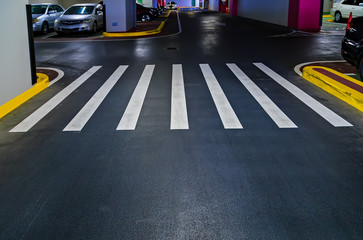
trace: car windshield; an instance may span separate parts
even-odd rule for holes
[[[63,14],[66,15],[87,15],[92,14],[94,7],[95,6],[72,6]]]
[[[32,14],[45,14],[47,7],[47,5],[33,5],[32,8]]]

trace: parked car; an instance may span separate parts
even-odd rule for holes
[[[349,17],[346,29],[346,33],[344,37],[342,42],[341,53],[344,59],[351,64],[359,69],[360,77],[363,82],[363,17],[359,17],[355,18]]]
[[[57,4],[33,4],[31,8],[32,12],[33,32],[40,32],[44,34],[48,33],[48,32],[50,28],[54,28],[54,23],[57,18],[64,12],[64,8],[61,6]]]
[[[167,9],[176,10],[178,6],[176,2],[168,2],[165,7],[165,9]]]
[[[59,34],[71,33],[80,32],[88,32],[95,33],[99,28],[103,26],[103,6],[99,4],[92,4],[89,3],[85,4],[77,4],[73,5],[66,10],[55,22],[55,31]]]
[[[363,0],[342,0],[333,4],[332,9],[331,7],[330,13],[333,17],[334,15],[334,19],[337,23],[342,21],[342,19],[347,19],[352,11],[353,18],[354,17],[356,17],[363,16]]]
[[[149,22],[157,16],[157,11],[155,8],[147,7],[137,2],[136,3],[136,8],[137,16],[137,20],[143,22]]]

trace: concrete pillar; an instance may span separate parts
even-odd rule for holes
[[[124,32],[136,27],[136,4],[135,0],[104,0],[104,2],[106,13],[106,32]]]
[[[1,26],[0,49],[0,106],[11,100],[32,87],[31,70],[31,65],[29,49],[28,34],[26,14],[26,5],[29,0],[18,0],[14,1],[6,1],[6,11],[2,11],[0,15],[0,22],[5,23]],[[13,19],[15,21],[9,21],[9,19]]]

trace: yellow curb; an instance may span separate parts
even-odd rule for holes
[[[27,101],[34,96],[48,87],[49,83],[49,77],[46,75],[41,73],[37,73],[38,79],[36,84],[31,88],[13,99],[6,103],[0,106],[0,118],[4,117],[6,115]]]
[[[346,75],[329,68],[317,66],[308,66],[303,68],[303,77],[314,84],[342,100],[363,112],[363,94],[337,81],[336,81],[329,77],[319,72],[314,70],[314,69],[318,68],[323,69],[339,76],[358,85],[363,87],[363,83],[357,80]]]
[[[323,15],[323,17],[334,17],[331,15]]]
[[[165,21],[163,21],[159,26],[157,29],[147,31],[139,32],[133,32],[115,33],[111,33],[105,32],[103,33],[103,37],[127,37],[144,36],[157,34],[161,32],[165,25]]]
[[[334,19],[328,19],[327,22],[334,22]]]

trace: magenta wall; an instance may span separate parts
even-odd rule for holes
[[[289,9],[288,26],[299,30],[308,31],[320,31],[320,25],[319,27],[320,20],[320,16],[321,0],[289,0]]]

